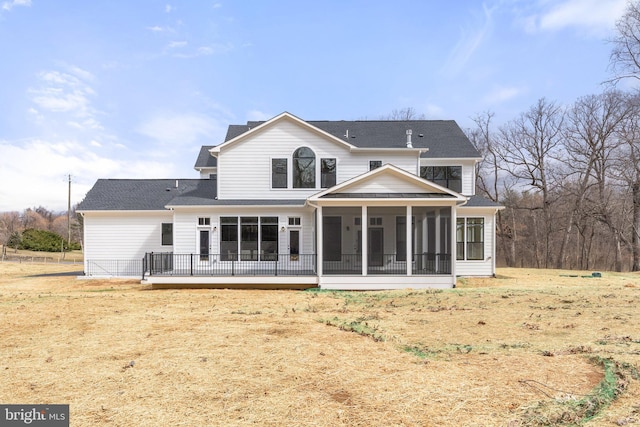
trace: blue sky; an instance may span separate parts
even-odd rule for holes
[[[135,1],[0,0],[0,212],[42,205],[54,211],[67,210],[67,174],[72,174],[72,204],[80,202],[97,178],[197,178],[193,166],[200,146],[221,143],[228,125],[270,118],[286,110],[305,120],[377,119],[396,109],[411,107],[430,119],[455,119],[463,128],[472,127],[472,116],[487,110],[495,112],[496,123],[508,121],[543,97],[568,105],[581,96],[598,93],[607,77],[614,23],[623,14],[626,0],[529,0],[443,1],[433,0],[359,1],[337,0]]]

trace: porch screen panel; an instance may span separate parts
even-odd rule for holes
[[[456,260],[464,260],[464,244],[465,240],[464,238],[465,218],[457,218],[456,229]]]
[[[258,258],[258,217],[241,217],[240,222],[240,238],[241,236],[240,251],[241,261],[256,261]]]
[[[406,216],[396,216],[396,261],[407,261],[406,250]],[[415,253],[415,217],[412,216],[412,234],[414,237],[412,241],[412,261]]]
[[[342,248],[341,217],[337,216],[323,216],[323,259],[326,261],[342,261]]]
[[[484,218],[467,218],[467,260],[484,260]]]
[[[220,244],[221,252],[220,256],[222,261],[237,261],[238,249],[238,217],[221,217],[221,240]]]
[[[260,217],[261,253],[261,260],[276,260],[278,251],[278,217]]]

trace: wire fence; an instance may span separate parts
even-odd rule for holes
[[[76,264],[83,265],[83,260],[73,259],[66,259],[62,256],[56,257],[41,255],[43,256],[29,255],[22,255],[2,254],[0,257],[0,262],[7,262],[30,263],[43,263]]]

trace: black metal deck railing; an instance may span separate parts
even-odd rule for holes
[[[316,254],[301,254],[297,255],[283,254],[272,254],[262,255],[258,259],[240,256],[230,260],[228,256],[224,258],[217,254],[200,255],[196,254],[146,253],[143,264],[145,273],[151,276],[303,276],[316,275]]]

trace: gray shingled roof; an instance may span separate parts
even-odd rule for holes
[[[217,167],[217,158],[213,157],[209,151],[214,146],[202,146],[200,150],[199,154],[194,166],[195,169],[204,168]]]
[[[503,206],[490,200],[482,196],[478,195],[474,195],[469,197],[468,202],[462,207],[493,207],[497,208]]]
[[[77,211],[145,210],[164,210],[168,206],[253,206],[282,205],[301,206],[305,204],[305,199],[285,200],[216,200],[217,190],[217,179],[179,179],[177,189],[175,179],[100,179],[87,194],[84,199],[77,207]]]
[[[412,129],[412,143],[414,148],[429,148],[428,152],[422,154],[422,158],[480,158],[480,154],[454,120],[425,120],[391,121],[381,120],[365,121],[357,121],[306,121],[310,124],[344,141],[361,148],[406,148],[406,133],[407,129]],[[225,141],[232,139],[263,123],[259,121],[250,121],[245,125],[229,125]]]
[[[77,211],[108,210],[164,210],[166,205],[177,196],[193,192],[203,182],[215,185],[215,180],[183,179],[99,179],[77,207]],[[215,196],[215,192],[211,193],[211,199]],[[176,180],[179,184],[176,189]]]

